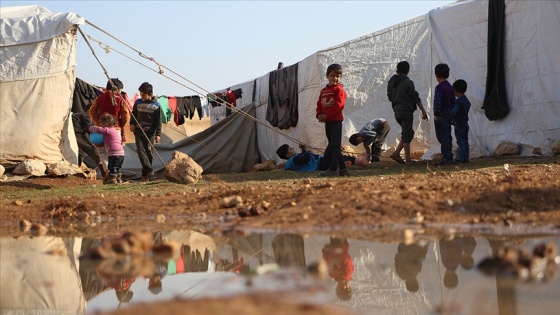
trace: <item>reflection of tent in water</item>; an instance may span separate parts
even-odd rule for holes
[[[474,241],[458,237],[455,245],[439,241],[429,241],[426,248],[415,253],[402,255],[405,251],[396,243],[381,243],[348,239],[349,255],[355,268],[349,283],[353,292],[351,300],[339,300],[336,296],[334,279],[327,280],[327,296],[321,300],[369,313],[428,314],[444,304],[463,314],[497,314],[504,311],[517,309],[519,314],[531,313],[542,314],[557,308],[560,280],[556,278],[531,284],[486,275],[473,268],[474,264],[460,264],[462,252],[470,253],[476,263],[509,242],[499,241],[478,238]],[[182,243],[193,254],[190,267],[185,262],[183,271],[167,274],[163,279],[163,291],[156,296],[147,289],[147,281],[140,278],[132,279],[131,290],[135,296],[129,303],[164,301],[176,298],[184,299],[225,296],[235,293],[293,290],[293,285],[314,277],[298,277],[287,279],[285,273],[279,272],[280,277],[254,277],[250,287],[233,272],[256,271],[260,266],[273,263],[303,271],[305,266],[323,259],[322,250],[329,241],[329,236],[302,236],[294,234],[265,234],[219,240],[196,232],[186,231],[162,232],[163,239]],[[91,241],[45,237],[16,239],[0,238],[0,297],[1,313],[41,314],[49,312],[59,314],[85,314],[87,307],[89,311],[116,309],[119,303],[112,288],[88,279],[87,264],[77,262],[80,246],[87,247]],[[418,286],[412,290],[406,287],[401,267],[410,268],[409,274],[417,279]],[[525,239],[522,246],[527,249],[548,240],[559,246],[559,238]],[[446,268],[452,268],[457,274],[457,285],[445,286],[444,277]],[[45,255],[50,249],[61,255]],[[93,269],[88,272],[92,275],[96,273]]]
[[[81,244],[81,238],[66,239],[51,237],[38,237],[34,238],[22,238],[17,240],[12,238],[0,238],[0,314],[86,314],[86,300],[82,288],[79,272],[79,256]],[[48,255],[47,251],[53,251],[60,254]]]
[[[408,256],[409,263],[414,265],[414,273],[418,282],[418,289],[415,293],[407,290],[405,282],[397,273],[394,259],[401,260],[397,243],[381,243],[358,240],[349,240],[349,253],[355,267],[350,284],[354,293],[349,301],[339,301],[334,293],[334,282],[332,286],[331,302],[370,314],[432,314],[438,308],[446,309],[455,314],[513,314],[515,309],[517,314],[549,314],[550,310],[557,309],[560,284],[558,279],[549,282],[530,284],[517,282],[513,279],[503,279],[485,276],[475,268],[470,269],[461,266],[456,269],[459,284],[454,288],[444,286],[445,259],[442,255],[439,241],[426,243],[428,251]],[[305,237],[305,256],[308,262],[316,261],[321,258],[321,248],[330,241],[328,236]],[[476,238],[476,248],[469,248],[469,253],[472,249],[474,261],[478,262],[489,255],[496,245],[484,238]],[[523,243],[523,247],[529,249],[545,240],[534,240],[529,238]],[[558,246],[560,239],[553,238],[553,242]],[[511,244],[506,241],[499,245]]]
[[[247,237],[230,239],[226,245],[220,247],[218,251],[218,258],[215,262],[221,267],[216,267],[217,270],[228,270],[241,271],[245,269],[253,269],[263,264],[274,263],[284,267],[295,266],[303,267],[307,264],[304,252],[304,241],[302,236],[295,234],[253,234]]]
[[[305,266],[305,256],[303,252],[303,237],[295,234],[262,235],[255,234],[242,238],[225,239],[221,243],[206,235],[192,231],[174,231],[160,234],[163,240],[176,242],[182,245],[181,252],[181,258],[175,263],[184,263],[184,269],[180,272],[215,271],[240,271],[245,268],[252,268],[268,263],[276,263],[281,266]]]
[[[180,254],[180,258],[172,261],[172,263],[167,266],[173,266],[174,270],[168,270],[168,274],[171,274],[187,272],[195,272],[213,270],[209,267],[212,262],[212,258],[217,246],[213,238],[198,232],[187,230],[173,230],[175,231],[160,234],[163,241],[173,241],[181,245]]]

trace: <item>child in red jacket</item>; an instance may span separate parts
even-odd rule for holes
[[[337,176],[335,175],[345,176],[350,174],[342,156],[341,148],[342,128],[342,124],[344,117],[342,112],[344,108],[347,95],[342,84],[339,83],[342,77],[343,72],[342,67],[338,64],[331,64],[327,69],[326,74],[329,84],[322,89],[317,103],[316,116],[319,121],[325,123],[325,130],[328,142],[327,149],[325,152],[332,152],[330,168],[320,173],[321,176]]]

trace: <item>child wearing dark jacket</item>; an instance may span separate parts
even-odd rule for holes
[[[465,93],[467,89],[467,82],[460,79],[452,83],[456,98],[452,111],[452,124],[454,128],[455,135],[458,148],[457,151],[457,157],[455,161],[459,163],[469,163],[469,145],[468,132],[469,134],[468,114],[471,106],[470,102],[466,96]]]
[[[433,109],[434,113],[434,123],[436,136],[441,146],[441,153],[443,157],[442,165],[454,163],[453,159],[452,150],[451,121],[451,112],[455,99],[455,94],[453,88],[447,79],[448,79],[450,70],[448,64],[439,64],[435,66],[434,73],[438,84],[435,88],[434,93]]]
[[[391,103],[395,118],[401,129],[401,138],[397,147],[390,157],[399,164],[413,164],[410,145],[414,137],[413,122],[414,119],[413,114],[418,107],[422,113],[422,119],[428,120],[427,114],[424,108],[418,93],[415,89],[414,82],[407,77],[410,69],[410,64],[406,61],[402,61],[397,64],[396,74],[391,77],[388,83],[387,90],[387,97]],[[400,154],[404,148],[405,159],[403,160]]]
[[[153,86],[147,82],[143,82],[139,88],[140,98],[134,103],[132,115],[133,117],[130,122],[130,130],[134,133],[138,156],[142,166],[142,181],[145,182],[156,178],[152,165],[153,159],[153,143],[160,143],[162,124],[160,104],[157,102],[157,98],[153,95]]]

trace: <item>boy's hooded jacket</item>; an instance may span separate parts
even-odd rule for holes
[[[394,112],[414,112],[417,108],[417,104],[420,100],[419,95],[415,88],[413,81],[409,79],[406,75],[398,74],[394,74],[391,78],[388,83],[387,92],[387,96],[392,105]]]

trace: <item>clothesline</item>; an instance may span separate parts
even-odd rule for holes
[[[156,63],[158,67],[158,70],[153,69],[115,49],[108,46],[99,41],[95,40],[107,52],[112,50],[133,61],[165,77],[180,85],[201,95],[210,94],[214,94],[208,91],[172,70],[157,62],[154,58],[146,56],[146,55],[129,45],[125,43],[109,33],[90,22],[86,20],[86,23],[97,29],[122,44],[139,54],[140,56]],[[232,104],[220,99],[217,100],[222,104],[233,108],[231,110],[245,116],[250,119],[296,143],[300,144],[302,143],[298,140],[261,121],[237,108],[232,106]],[[162,68],[167,70],[202,90],[202,92],[194,89],[183,84],[164,74]],[[94,39],[88,35],[88,37]]]
[[[198,85],[158,62],[153,58],[147,56],[140,51],[125,43],[109,33],[90,22],[86,20],[86,23],[97,29],[105,34],[139,54],[140,56],[153,62],[157,65],[158,69],[157,70],[150,67],[105,44],[89,35],[87,37],[96,42],[107,52],[114,51],[126,58],[131,60],[145,67],[182,86],[200,95],[214,95],[214,93],[208,91]],[[232,109],[232,111],[242,115],[251,120],[269,129],[298,144],[304,144],[297,139],[290,136],[271,126],[267,123],[261,121],[240,109],[233,106],[234,105],[220,98],[216,98],[218,102]],[[167,70],[199,89],[199,90],[186,85],[164,74],[164,69]],[[319,151],[322,149],[313,148]],[[98,61],[102,67],[101,63],[98,58]],[[81,29],[80,32],[84,35]],[[96,54],[92,51],[94,55]]]

